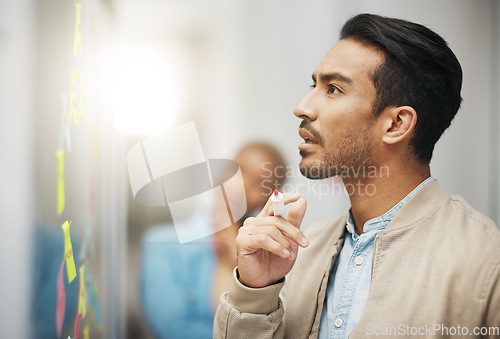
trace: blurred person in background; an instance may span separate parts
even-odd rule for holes
[[[179,245],[173,224],[162,225],[149,229],[143,237],[142,246],[140,285],[140,295],[146,320],[155,336],[162,338],[212,338],[213,328],[213,318],[222,292],[228,289],[237,258],[235,239],[243,221],[248,217],[256,214],[265,204],[272,190],[280,188],[285,178],[284,172],[286,167],[282,156],[278,150],[269,144],[255,142],[246,145],[238,151],[234,159],[239,164],[245,188],[247,212],[240,220],[207,238]],[[215,204],[210,211],[200,211],[176,226],[181,227],[185,224],[194,225],[219,225],[227,216],[227,208],[225,204]],[[235,201],[231,197],[240,196],[234,187],[225,186],[228,201]]]

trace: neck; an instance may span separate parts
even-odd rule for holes
[[[369,220],[382,215],[389,210],[410,193],[413,189],[430,176],[430,169],[428,165],[418,165],[410,167],[400,168],[388,166],[382,166],[377,169],[377,173],[370,175],[366,174],[357,178],[343,178],[345,184],[350,197],[352,214],[357,232],[359,234],[363,234],[363,226]]]

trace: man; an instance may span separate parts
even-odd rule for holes
[[[211,338],[213,331],[213,318],[221,293],[228,289],[233,270],[236,265],[236,252],[235,239],[243,219],[207,238],[179,245],[173,225],[155,227],[147,231],[143,239],[141,264],[140,289],[142,304],[147,320],[155,336],[159,338],[171,338],[196,339]],[[233,159],[239,164],[244,183],[247,212],[245,218],[258,212],[265,204],[270,191],[281,186],[285,178],[281,173],[286,166],[280,152],[274,147],[266,143],[254,142],[246,145],[239,150]],[[201,211],[176,226],[179,227],[195,225],[201,227],[225,226],[228,213],[226,203],[216,204],[208,211]],[[227,181],[224,187],[227,200],[236,205],[240,196],[240,185],[233,185]]]
[[[348,20],[341,31],[339,42],[329,50],[313,74],[314,87],[296,106],[294,114],[302,120],[298,131],[304,141],[299,147],[302,158],[301,173],[312,180],[339,174],[348,190],[351,202],[351,210],[334,223],[321,223],[309,227],[307,239],[299,229],[307,202],[296,193],[285,194],[285,203],[292,203],[287,219],[273,216],[272,205],[269,201],[258,216],[246,220],[237,237],[238,264],[229,291],[223,294],[215,320],[214,338],[359,338],[373,335],[392,336],[446,337],[461,334],[490,337],[500,336],[500,232],[493,222],[475,210],[460,197],[445,194],[431,175],[429,165],[435,143],[450,124],[461,104],[462,71],[458,60],[442,38],[424,26],[401,20],[362,13]]]

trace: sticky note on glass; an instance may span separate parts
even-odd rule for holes
[[[77,56],[82,54],[81,33],[81,3],[75,3],[76,11],[76,19],[75,32],[74,43],[74,47],[73,54]]]
[[[80,289],[79,294],[78,313],[83,317],[81,318],[85,318],[87,310],[86,306],[85,285],[85,266],[81,265],[79,269],[80,277]]]
[[[74,338],[77,339],[79,339],[80,335],[80,326],[81,318],[82,318],[81,314],[77,314],[75,320],[74,330],[75,332]]]
[[[56,317],[56,323],[57,337],[59,338],[61,335],[62,327],[64,319],[65,311],[65,291],[63,278],[63,274],[64,260],[60,266],[59,272],[58,274],[56,283],[57,287],[57,294]]]
[[[64,150],[60,150],[56,152],[57,164],[57,215],[61,215],[64,210],[65,204],[65,198],[64,175]]]
[[[70,235],[70,222],[66,221],[61,226],[64,233],[64,257],[66,262],[66,266],[68,281],[70,284],[76,276],[76,269],[74,259],[73,252]]]
[[[70,100],[70,104],[68,118],[68,124],[70,125],[73,118],[74,120],[75,125],[79,125],[79,118],[77,115],[77,111],[76,90],[76,81],[79,75],[76,71],[72,70],[71,71],[71,83]]]

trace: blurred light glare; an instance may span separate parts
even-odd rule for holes
[[[114,123],[117,130],[126,134],[152,134],[168,129],[179,110],[179,95],[175,80],[174,63],[165,51],[143,46],[130,46],[119,54],[113,67],[112,73],[113,81],[113,105]]]

